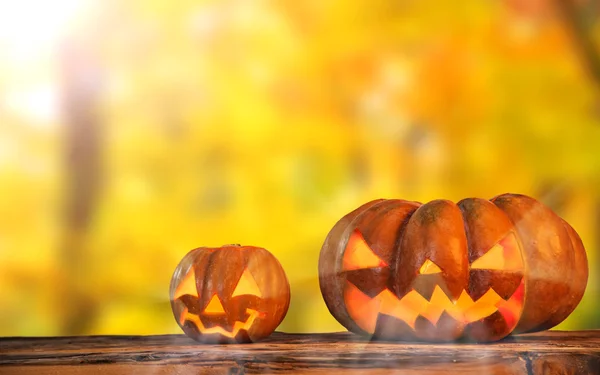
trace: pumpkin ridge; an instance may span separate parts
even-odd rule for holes
[[[498,340],[510,334],[549,328],[563,321],[581,300],[587,281],[587,260],[581,239],[568,223],[535,199],[520,194],[503,194],[490,200],[471,198],[455,203],[445,200],[435,200],[422,205],[411,202],[404,206],[392,200],[370,202],[342,218],[329,233],[321,251],[319,263],[319,278],[323,297],[331,313],[347,330],[363,334],[368,333],[375,338],[398,339],[418,339],[428,341],[449,341],[463,337],[480,342]],[[374,270],[372,259],[361,257],[369,249],[387,264],[390,277],[386,278],[382,269]],[[364,235],[363,242],[349,243],[356,240],[355,230]],[[431,264],[423,268],[427,258]]]
[[[568,294],[563,296],[563,304],[557,307],[548,319],[528,331],[529,332],[535,332],[552,328],[566,319],[574,310],[582,299],[587,284],[588,272],[587,259],[584,254],[582,264],[580,257],[580,250],[584,246],[581,244],[576,244],[577,240],[581,243],[579,236],[575,230],[563,219],[556,215],[561,223],[569,239],[571,248],[570,257],[573,264],[578,263],[577,268],[569,267],[569,276],[565,276],[573,281],[569,286]],[[584,268],[585,272],[573,273],[574,269],[580,270]]]
[[[435,222],[439,216],[438,212],[434,209],[430,209],[425,211],[419,216],[419,220],[420,224],[427,224]],[[431,201],[426,204],[428,207],[432,207],[436,206],[440,204],[448,204],[455,205],[455,203],[449,200],[443,199],[437,199]]]
[[[354,231],[359,223],[361,222],[365,215],[371,211],[385,210],[385,205],[392,203],[393,200],[387,199],[383,199],[383,200],[372,205],[366,208],[360,212],[349,222],[347,227],[344,232],[342,238],[346,238],[346,240],[342,252],[336,252],[341,261],[333,263],[338,267],[335,271],[336,274],[340,274],[343,270],[342,266],[343,264],[343,259],[345,252],[345,250],[348,244],[350,236]],[[350,314],[347,310],[345,304],[342,307],[346,316],[349,318]],[[343,293],[344,286],[338,286],[339,292]],[[365,333],[361,328],[356,325],[357,328]],[[353,320],[352,323],[356,324]],[[363,236],[364,239],[364,233]]]
[[[534,332],[550,328],[564,320],[565,316],[558,320],[553,320],[562,307],[562,303],[555,302],[561,300],[570,288],[561,279],[571,280],[574,261],[571,254],[565,249],[558,252],[552,252],[559,242],[560,249],[567,241],[572,249],[572,244],[560,217],[542,202],[521,194],[503,194],[493,198],[492,202],[504,212],[515,226],[517,235],[523,250],[525,268],[530,271],[526,277],[525,298],[522,314],[514,333]],[[557,269],[561,272],[549,273],[549,269]],[[538,309],[538,305],[544,305],[545,309]],[[552,280],[559,275],[560,279]]]
[[[209,269],[211,260],[215,253],[212,249],[198,248],[200,249],[196,249],[198,253],[194,258],[202,256],[202,254],[198,252],[208,250],[208,253],[202,258],[205,258],[205,261],[201,263],[196,260],[195,259],[192,265],[194,269],[196,275],[201,275]],[[196,288],[198,295],[195,299],[197,304],[198,305],[194,308],[201,311],[208,304],[208,300],[205,292],[204,291],[204,278],[196,277]],[[200,269],[199,264],[204,264],[204,269]],[[190,308],[193,312],[194,309]]]
[[[341,249],[345,249],[350,235],[354,228],[357,221],[367,212],[372,208],[378,207],[386,203],[388,199],[381,199],[368,202],[355,209],[338,220],[325,239],[320,255],[318,265],[319,283],[322,294],[332,298],[324,298],[327,307],[329,311],[344,327],[350,331],[357,331],[362,333],[366,333],[351,319],[349,313],[343,304],[333,303],[335,295],[343,295],[344,288],[340,279],[341,265],[344,253]],[[340,238],[344,238],[342,242],[336,241]]]
[[[395,275],[397,268],[404,256],[404,252],[402,250],[402,246],[403,238],[405,234],[408,223],[416,211],[421,205],[419,202],[419,206],[415,207],[404,219],[400,224],[397,230],[393,253],[396,260],[395,262],[390,262],[390,275]],[[388,288],[389,287],[394,294],[398,295],[398,291],[396,287],[396,283],[391,280],[390,279]]]
[[[185,334],[198,341],[211,343],[253,342],[261,339],[272,333],[285,317],[290,299],[289,283],[282,267],[277,259],[265,249],[254,247],[237,247],[226,246],[218,248],[201,248],[190,251],[178,265],[173,275],[170,292],[171,307],[178,324]],[[192,290],[188,287],[178,287],[190,282],[189,276],[193,268],[198,297],[188,294],[180,295],[183,290]],[[250,286],[242,284],[239,295],[233,296],[245,273],[247,283],[250,279],[255,285]]]
[[[368,227],[372,236],[375,233],[378,227],[396,213],[397,211],[406,207],[407,203],[411,205],[415,203],[402,200],[388,200],[390,207],[386,207],[373,218]],[[393,241],[390,250],[391,250],[386,258],[397,259],[402,256],[402,252],[399,246],[403,232],[403,230],[411,216],[419,206],[414,206],[397,225]],[[393,280],[392,280],[391,275],[393,275],[395,268],[394,262],[384,260],[388,265],[390,277],[387,280],[386,287],[395,293]],[[376,255],[383,259],[380,249],[371,246],[372,251],[374,251]],[[367,242],[371,239],[365,233],[361,233]],[[360,221],[356,223],[360,226]],[[396,225],[390,228],[393,229]]]
[[[370,237],[382,223],[386,219],[388,214],[393,213],[394,210],[401,206],[403,202],[399,200],[387,200],[386,203],[389,203],[374,215],[371,219],[368,227],[364,231],[360,231],[362,236],[366,241],[370,240]],[[371,248],[375,253],[376,255],[380,256],[379,249],[371,247]],[[356,222],[357,226],[362,222],[359,220]],[[371,208],[374,209],[374,207]]]

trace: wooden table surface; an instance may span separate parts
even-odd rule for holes
[[[494,344],[473,344],[459,343],[447,344],[397,343],[373,341],[347,333],[309,334],[295,334],[275,333],[268,339],[259,343],[238,345],[201,345],[182,335],[142,336],[97,336],[42,338],[0,338],[0,374],[151,374],[245,374],[268,373],[325,374],[449,374],[459,373],[483,375],[490,374],[600,374],[600,330],[569,332],[551,331],[511,337]]]

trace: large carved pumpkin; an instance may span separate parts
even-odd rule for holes
[[[170,288],[170,297],[175,319],[186,334],[198,341],[209,343],[254,342],[270,335],[285,317],[290,301],[290,289],[285,273],[277,259],[265,249],[251,246],[228,245],[220,248],[200,248],[193,250],[186,255],[177,267],[173,275]]]
[[[537,200],[523,195],[505,194],[490,200],[468,198],[456,204],[445,200],[437,200],[424,204],[400,200],[378,200],[367,203],[342,218],[330,232],[322,248],[319,263],[320,288],[331,314],[350,331],[379,338],[433,341],[450,341],[465,337],[478,341],[498,340],[511,333],[530,332],[551,328],[561,322],[571,313],[582,298],[587,283],[588,269],[584,247],[578,235],[572,227]]]

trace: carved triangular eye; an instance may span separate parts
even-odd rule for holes
[[[354,270],[379,267],[387,267],[388,265],[381,258],[377,256],[365,241],[361,233],[357,230],[355,230],[350,237],[346,249],[343,260],[343,270]]]
[[[501,270],[505,270],[504,263],[503,248],[498,244],[496,244],[485,254],[476,260],[471,264],[471,269],[480,269]]]
[[[504,270],[518,270],[523,268],[523,263],[517,240],[513,232],[511,232],[496,244],[485,254],[476,260],[471,265],[471,269]]]
[[[433,274],[440,273],[442,272],[440,268],[434,262],[429,259],[426,259],[424,263],[422,265],[419,270],[419,274]]]
[[[241,276],[235,289],[232,295],[234,297],[241,295],[253,295],[258,297],[262,297],[261,292],[254,278],[247,268],[245,269]]]
[[[181,280],[175,291],[173,299],[176,299],[184,295],[191,295],[198,298],[198,294],[196,286],[196,277],[195,272],[193,266],[188,272],[185,277]]]

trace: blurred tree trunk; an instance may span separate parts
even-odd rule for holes
[[[553,0],[557,9],[570,33],[573,39],[576,48],[578,48],[582,61],[595,84],[597,88],[600,88],[600,53],[592,35],[592,33],[598,13],[597,6],[598,8],[597,0],[580,1],[568,0]]]
[[[64,211],[64,237],[61,247],[61,266],[63,270],[63,283],[59,295],[63,320],[61,326],[61,335],[75,335],[85,333],[89,325],[93,323],[96,310],[84,277],[86,273],[86,257],[87,237],[96,207],[102,179],[102,157],[101,153],[102,143],[101,117],[99,111],[102,78],[99,60],[92,49],[94,44],[81,41],[69,40],[64,46],[60,55],[64,135],[64,162],[65,182]]]

